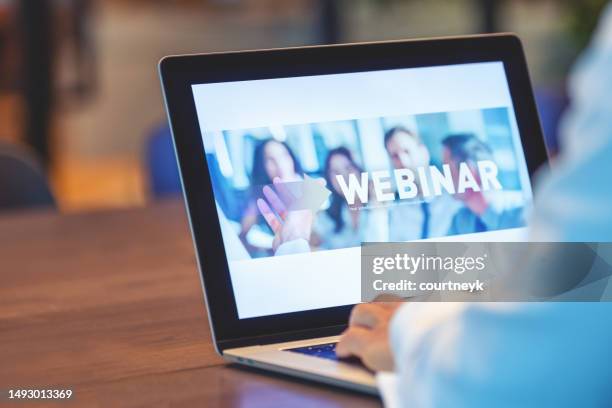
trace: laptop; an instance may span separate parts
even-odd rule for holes
[[[525,239],[527,212],[533,200],[532,175],[546,160],[546,152],[521,43],[515,35],[491,35],[174,56],[162,58],[159,68],[215,348],[228,361],[370,393],[377,393],[374,374],[357,361],[338,359],[334,351],[339,335],[345,329],[352,306],[361,302],[360,243],[426,240],[508,241]],[[488,217],[472,210],[475,197],[487,204]],[[493,223],[490,218],[506,210],[515,215]]]

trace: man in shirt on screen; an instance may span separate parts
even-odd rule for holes
[[[427,238],[446,236],[449,230],[454,213],[459,209],[460,205],[448,195],[425,197],[421,193],[413,200],[402,200],[389,207],[389,240],[393,242],[409,241]],[[387,131],[384,137],[384,144],[392,165],[396,169],[408,169],[416,174],[418,168],[427,168],[430,164],[430,154],[428,149],[417,134],[403,127],[394,127]],[[418,191],[422,192],[422,188],[418,185]],[[420,183],[415,179],[416,184]]]
[[[488,195],[480,189],[476,190],[469,188],[465,192],[453,194],[454,198],[462,203],[463,207],[457,211],[452,220],[448,233],[450,235],[473,233],[520,227],[525,226],[523,206],[514,204],[504,191],[491,191]],[[482,185],[476,163],[483,161],[492,161],[492,151],[487,144],[471,133],[450,135],[442,141],[443,147],[443,162],[449,164],[456,185],[459,172],[459,163],[466,163],[478,185]]]

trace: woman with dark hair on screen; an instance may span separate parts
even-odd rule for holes
[[[329,207],[324,211],[319,213],[314,226],[313,244],[323,249],[331,249],[355,247],[360,245],[362,241],[371,241],[384,239],[386,227],[386,220],[373,220],[374,210],[365,206],[357,200],[354,206],[350,207],[341,190],[338,180],[339,176],[347,183],[351,174],[360,179],[363,169],[356,162],[350,150],[345,147],[339,147],[329,151],[325,162],[324,175],[327,185],[331,192]]]
[[[303,172],[300,164],[297,158],[289,146],[284,142],[269,138],[261,142],[255,147],[253,159],[253,166],[251,174],[251,197],[242,219],[240,237],[242,241],[252,255],[254,251],[260,251],[265,249],[252,244],[247,241],[247,235],[253,226],[261,220],[260,212],[258,211],[256,203],[257,198],[261,196],[261,190],[262,186],[272,184],[275,179],[282,182],[297,181],[303,179]]]

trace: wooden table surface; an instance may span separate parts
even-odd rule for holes
[[[338,389],[226,364],[213,349],[190,236],[182,202],[159,203],[149,208],[69,215],[44,212],[0,215],[0,391],[12,388],[71,388],[75,394],[67,405],[108,407],[121,406],[234,406],[247,407],[352,406],[381,406],[378,399]],[[11,402],[10,406],[41,405]],[[56,407],[64,404],[48,403]]]

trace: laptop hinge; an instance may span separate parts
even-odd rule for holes
[[[332,336],[340,334],[347,326],[345,325],[339,325],[313,329],[278,333],[271,335],[248,337],[237,339],[230,339],[217,342],[217,346],[220,352],[226,349],[276,343],[320,337]]]

